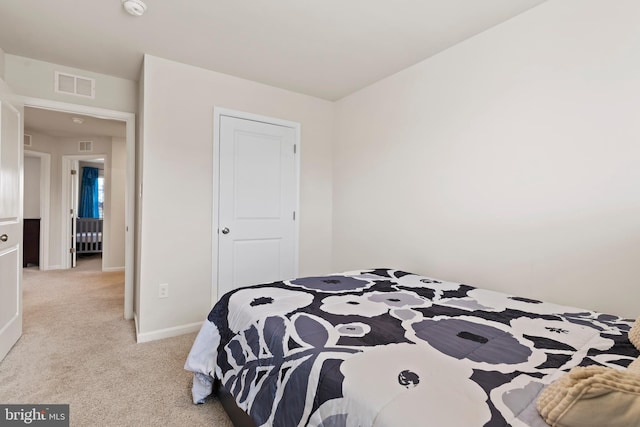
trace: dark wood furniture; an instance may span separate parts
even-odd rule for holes
[[[30,265],[34,265],[39,266],[40,238],[40,218],[25,218],[23,221],[23,267],[26,267]]]

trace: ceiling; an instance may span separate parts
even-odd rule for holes
[[[336,100],[446,49],[451,46],[515,16],[546,0],[192,0],[145,0],[148,8],[144,17],[132,17],[124,11],[119,0],[84,1],[78,0],[0,0],[0,46],[5,52],[138,81],[143,52],[149,54],[225,73],[330,100]]]
[[[67,138],[103,136],[125,138],[126,136],[126,123],[121,121],[103,119],[87,116],[29,107],[25,107],[24,118],[24,125],[26,133],[30,131],[36,131],[50,136]],[[81,118],[83,122],[80,125],[73,122],[72,118]]]

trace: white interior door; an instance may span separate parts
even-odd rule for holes
[[[22,181],[22,159],[23,155],[22,134],[22,106],[12,103],[9,89],[4,82],[0,79],[0,361],[4,358],[22,334]]]
[[[240,286],[293,278],[297,272],[297,236],[296,213],[298,199],[296,129],[291,127],[220,115],[218,230],[218,297]]]

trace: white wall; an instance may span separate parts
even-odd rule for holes
[[[337,102],[334,159],[333,259],[336,270],[389,266],[526,296],[631,316],[638,315],[640,263],[640,128],[638,124],[640,101],[640,1],[552,0],[427,60]]]
[[[88,71],[14,55],[5,54],[5,80],[15,93],[23,96],[102,108],[126,112],[136,112],[137,106],[137,83],[133,81],[116,77]],[[96,83],[96,94],[95,99],[64,94],[55,92],[54,87],[54,71],[58,71],[95,79]]]
[[[24,161],[24,210],[23,212],[24,218],[41,218],[40,203],[40,157],[35,157],[25,156]]]
[[[200,323],[210,309],[212,287],[213,143],[213,110],[216,106],[299,122],[302,126],[301,153],[300,275],[331,272],[331,148],[333,120],[333,103],[234,77],[146,55],[145,60],[141,125],[142,189],[140,288],[140,308],[138,312],[138,326],[140,334],[149,334],[165,329]],[[158,286],[162,283],[169,283],[169,298],[158,300]]]
[[[1,47],[0,49],[0,79],[4,80],[5,78],[5,54]]]
[[[124,270],[125,262],[125,202],[126,180],[126,140],[122,138],[113,138],[111,143],[110,166],[105,172],[105,198],[108,192],[109,198],[105,208],[109,210],[109,215],[110,219],[109,228],[104,230],[109,236],[109,245],[105,249],[103,256],[103,270],[111,271],[120,270]]]

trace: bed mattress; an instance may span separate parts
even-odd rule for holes
[[[184,367],[194,373],[193,400],[201,403],[210,394],[214,378],[218,378],[258,426],[313,426],[360,427],[463,426],[468,427],[547,426],[535,409],[535,401],[542,389],[575,366],[600,365],[622,369],[639,355],[627,336],[633,321],[610,315],[513,296],[391,269],[376,269],[257,285],[239,289],[222,296],[205,321]]]

